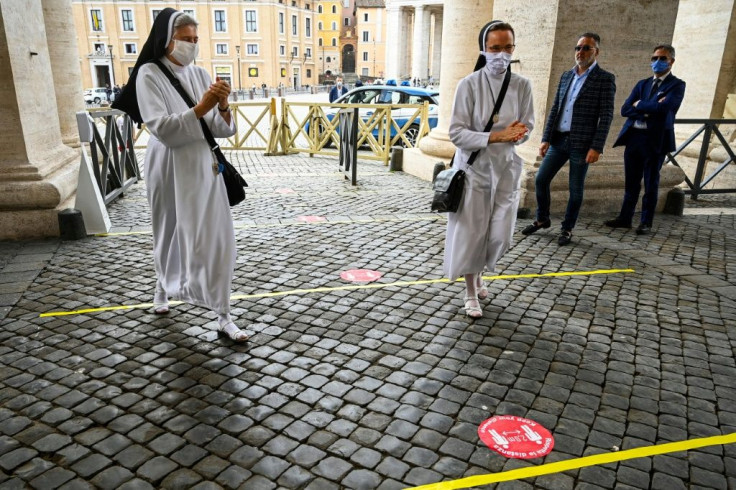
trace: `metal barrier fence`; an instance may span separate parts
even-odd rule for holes
[[[132,120],[125,114],[117,110],[102,109],[88,111],[89,116],[93,119],[91,140],[89,144],[93,170],[98,187],[106,205],[124,193],[126,189],[141,179],[141,175],[134,149]],[[101,133],[100,129],[104,129],[104,138]]]
[[[279,155],[302,152],[316,155],[338,156],[340,142],[337,113],[340,108],[359,108],[357,147],[361,149],[361,158],[379,160],[388,165],[392,146],[416,147],[421,139],[429,133],[429,103],[393,105],[387,104],[366,105],[305,102],[291,102],[281,99],[281,118],[277,117],[276,98],[260,102],[231,102],[232,112],[238,133],[230,138],[217,140],[222,149],[264,151],[266,155]],[[150,134],[146,126],[142,126],[134,130],[131,125],[133,148],[141,149],[146,147]],[[108,113],[122,115],[119,111],[88,109],[89,114]],[[396,111],[402,111],[400,119],[396,115]]]
[[[381,161],[388,166],[392,147],[397,145],[409,148],[416,147],[421,139],[429,133],[429,103],[396,105],[382,104],[338,104],[307,102],[288,102],[282,99],[282,107],[278,130],[277,145],[269,148],[270,154],[304,153],[333,156],[338,156],[340,142],[337,113],[340,109],[351,108],[359,108],[357,146],[362,149],[361,158]],[[405,110],[400,119],[393,114],[398,110]],[[334,144],[335,150],[330,149]]]
[[[672,153],[667,153],[667,159],[675,165],[682,168],[675,158],[694,141],[702,135],[702,139],[696,171],[693,181],[686,175],[685,181],[689,188],[683,192],[691,195],[692,199],[696,201],[699,194],[709,194],[736,193],[736,188],[720,188],[704,189],[707,185],[711,184],[720,173],[729,165],[736,162],[736,157],[728,142],[721,132],[719,126],[736,124],[736,119],[676,119],[675,124],[686,125],[696,124],[701,126],[693,134]],[[717,138],[729,156],[713,170],[708,176],[704,177],[713,136]]]
[[[276,115],[276,99],[272,99],[259,102],[231,102],[232,113],[238,132],[230,138],[224,139],[218,139],[218,143],[222,149],[233,150],[267,150],[273,132],[278,126]],[[143,124],[134,134],[135,148],[139,149],[146,148],[150,134]]]

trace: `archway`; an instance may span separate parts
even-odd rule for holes
[[[355,53],[353,45],[348,44],[343,47],[342,52],[342,73],[355,73]]]

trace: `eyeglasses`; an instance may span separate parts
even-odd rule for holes
[[[597,48],[593,47],[595,46],[583,45],[579,45],[574,47],[575,51],[577,52],[582,51],[580,50],[587,52]]]
[[[651,59],[652,62],[659,61],[669,61],[669,57],[667,56],[652,56]]]
[[[486,48],[486,51],[494,53],[498,53],[502,51],[509,53],[513,53],[515,47],[514,43],[509,45],[503,46],[494,45]]]

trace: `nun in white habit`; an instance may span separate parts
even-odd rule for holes
[[[203,118],[215,137],[229,137],[237,132],[227,103],[231,87],[224,81],[213,82],[205,70],[192,64],[198,53],[197,22],[191,17],[168,7],[157,16],[152,31],[126,87],[118,107],[129,113],[134,120],[145,123],[150,133],[145,160],[147,195],[151,209],[154,247],[154,260],[157,282],[154,298],[154,313],[164,314],[169,312],[168,298],[172,298],[210,309],[218,315],[219,330],[237,342],[247,341],[248,336],[235,325],[230,315],[230,293],[236,258],[234,229],[225,186],[199,122]],[[158,66],[149,61],[159,60],[177,77],[196,105],[191,109]]]
[[[534,125],[532,90],[529,80],[517,74],[511,74],[508,88],[497,118],[489,134],[483,131],[496,104],[515,45],[515,35],[511,25],[495,20],[484,26],[479,35],[480,54],[474,72],[460,81],[457,88],[449,129],[450,138],[457,148],[452,167],[466,171],[465,191],[459,209],[448,216],[444,263],[444,272],[450,279],[465,278],[466,290],[464,301],[466,315],[471,318],[483,317],[479,300],[488,297],[488,290],[482,280],[483,269],[494,272],[497,262],[511,246],[519,200],[519,193],[523,161],[516,153],[516,145],[526,140]],[[477,149],[479,153],[472,166],[466,165],[470,156]]]

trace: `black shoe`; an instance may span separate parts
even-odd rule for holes
[[[534,221],[533,223],[524,228],[521,232],[524,235],[528,236],[543,228],[545,229],[551,227],[551,220],[546,220],[548,221],[542,222]]]
[[[558,245],[563,246],[569,244],[571,241],[572,235],[571,231],[563,230],[562,230],[558,238]]]
[[[627,221],[619,217],[617,217],[617,218],[609,220],[604,223],[606,227],[617,228],[631,228],[632,226],[630,221]]]
[[[643,223],[637,227],[636,232],[637,235],[642,235],[649,234],[651,231],[651,226],[647,224]]]

